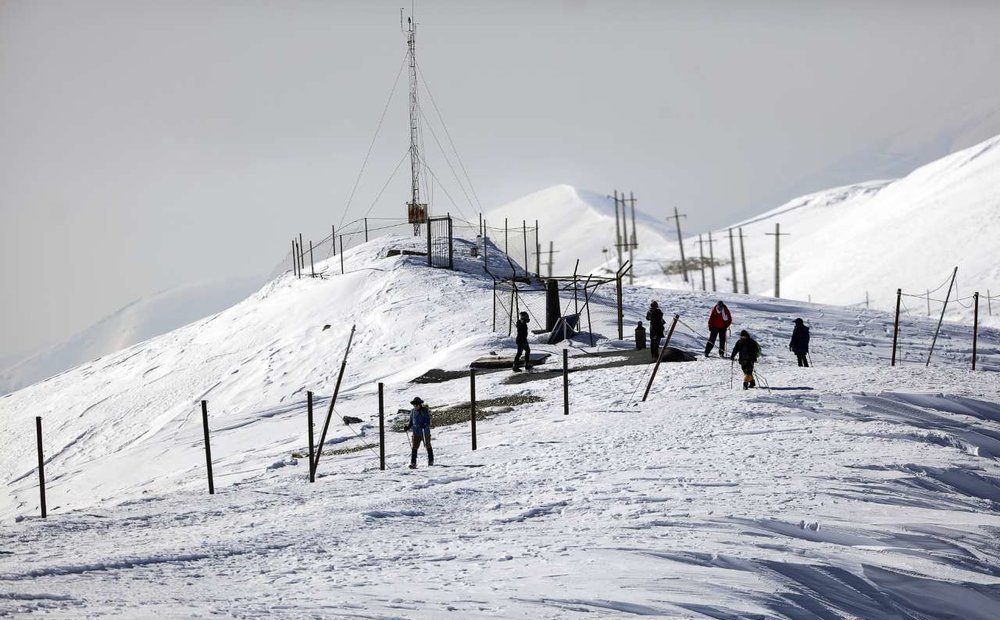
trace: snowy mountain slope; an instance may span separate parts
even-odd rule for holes
[[[867,294],[870,306],[892,310],[897,287],[912,295],[931,291],[930,312],[920,299],[905,300],[908,312],[937,316],[948,287],[936,289],[958,265],[958,288],[949,307],[949,318],[972,323],[972,292],[981,292],[981,322],[1000,327],[1000,263],[996,259],[996,239],[1000,238],[1000,202],[994,189],[1000,182],[1000,140],[998,136],[921,167],[902,179],[865,182],[806,195],[732,226],[743,230],[750,293],[765,295],[774,294],[774,236],[775,223],[781,224],[781,288],[781,297],[840,305],[864,304]],[[555,274],[570,274],[578,257],[581,273],[612,273],[619,265],[615,251],[613,201],[603,196],[563,185],[543,190],[491,211],[486,217],[491,228],[507,217],[512,227],[539,219],[543,266],[549,239],[555,241]],[[634,253],[636,284],[671,288],[701,288],[701,274],[696,268],[686,285],[679,274],[680,256],[673,228],[638,209],[639,246]],[[717,290],[732,291],[732,263],[727,229],[713,231]],[[699,248],[697,235],[684,238],[686,258],[691,267],[698,266]],[[732,253],[737,259],[737,279],[743,291],[739,241],[735,239]],[[706,262],[710,256],[707,232],[703,235]],[[712,289],[710,269],[706,263],[706,288]],[[493,239],[502,245],[502,231],[493,230]],[[987,291],[994,297],[995,304],[986,304]]]
[[[259,278],[232,278],[226,280],[167,290],[131,303],[60,344],[20,361],[14,361],[0,373],[0,394],[8,393],[86,362],[133,345],[224,309],[241,300],[262,286]]]
[[[949,317],[971,322],[971,294],[977,290],[982,294],[980,317],[988,323],[1000,324],[1000,309],[988,316],[985,295],[1000,295],[1000,264],[996,257],[997,239],[1000,235],[1000,202],[994,190],[1000,180],[1000,136],[917,169],[906,177],[893,181],[876,181],[820,192],[799,198],[768,212],[735,225],[743,228],[751,293],[771,295],[774,289],[774,237],[764,233],[773,233],[776,222],[788,236],[781,239],[781,295],[785,298],[846,305],[864,303],[866,291],[874,308],[893,309],[897,287],[916,295],[932,289],[931,299],[943,300],[948,287],[935,290],[958,265],[957,295],[953,293]],[[714,237],[723,241],[716,247],[716,256],[723,264],[717,268],[718,289],[731,290],[731,266],[727,230],[714,231]],[[904,300],[914,314],[927,309],[919,300]],[[643,274],[653,276],[657,268],[647,260]],[[688,254],[697,249],[694,238],[686,239]],[[674,244],[666,259],[675,260],[679,252]],[[939,314],[941,303],[933,303],[931,315]],[[696,274],[696,285],[700,287],[700,274]],[[679,277],[669,279],[677,287]]]
[[[543,399],[479,421],[479,451],[470,452],[468,423],[434,429],[438,467],[406,471],[406,436],[388,432],[388,471],[379,472],[376,454],[363,446],[377,437],[375,383],[384,381],[389,412],[419,395],[437,409],[468,400],[468,378],[418,386],[407,382],[431,367],[457,371],[482,352],[511,349],[512,339],[491,332],[492,283],[460,248],[460,272],[428,269],[419,257],[385,257],[388,250],[414,243],[412,238],[381,238],[347,252],[347,274],[314,280],[283,276],[227,311],[0,399],[0,477],[9,492],[0,497],[0,610],[95,616],[142,613],[172,615],[440,617],[450,611],[465,617],[584,617],[644,614],[671,617],[739,617],[992,618],[1000,607],[1000,362],[1000,332],[983,331],[979,372],[968,371],[968,328],[946,323],[930,369],[922,366],[934,322],[914,317],[901,330],[902,367],[888,367],[891,320],[887,313],[726,294],[738,328],[750,328],[765,348],[759,371],[773,390],[729,390],[732,365],[716,358],[661,366],[649,402],[640,402],[650,366],[616,366],[593,354],[630,345],[601,338],[595,350],[571,343],[571,416],[562,416],[560,374],[480,373],[478,398],[533,395]],[[308,484],[305,463],[289,456],[305,448],[305,390],[315,390],[324,412],[351,324],[358,329],[336,413],[361,417],[361,426],[332,426],[328,450],[345,447],[359,450],[325,457],[317,484]],[[703,321],[715,294],[626,287],[626,324],[635,324],[651,297],[682,317],[673,344],[698,351]],[[32,417],[45,418],[50,519],[9,520],[37,511]],[[813,327],[813,369],[797,369],[786,348],[792,317],[801,315]],[[205,494],[199,399],[209,400],[217,496]],[[560,347],[535,343],[534,350],[560,354]],[[610,336],[614,325],[604,321],[597,329]]]

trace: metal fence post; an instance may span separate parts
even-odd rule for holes
[[[206,458],[208,481],[209,493],[214,495],[214,485],[210,444],[207,404],[207,400],[202,400],[201,403],[204,434]]]
[[[477,448],[476,411],[476,373],[475,369],[470,369],[470,399],[471,421],[471,445],[474,452]]]
[[[36,415],[36,434],[37,442],[38,464],[40,499],[40,510],[42,518],[46,518],[47,514],[45,490],[44,463],[43,452],[42,429],[42,418]]]
[[[564,407],[564,415],[569,415],[569,391],[568,368],[568,349],[563,349],[563,385]]]
[[[378,386],[379,426],[379,438],[380,448],[379,452],[380,462],[380,470],[385,470],[385,425],[384,402],[384,384],[380,382]]]
[[[311,483],[315,482],[315,473],[312,466],[314,459],[314,410],[313,401],[314,395],[312,391],[307,391],[307,411],[308,439],[309,461],[309,480]]]

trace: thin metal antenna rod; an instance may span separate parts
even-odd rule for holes
[[[411,7],[411,14],[407,19],[407,50],[409,70],[409,107],[410,141],[409,151],[411,163],[411,205],[420,205],[419,173],[420,161],[418,146],[419,141],[418,118],[419,114],[418,99],[418,86],[415,55],[415,30],[416,26]],[[420,230],[420,224],[414,224],[414,236],[418,235]]]

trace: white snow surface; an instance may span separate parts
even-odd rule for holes
[[[887,310],[894,309],[898,287],[905,293],[923,296],[930,289],[930,309],[924,298],[903,298],[904,313],[938,316],[947,293],[947,281],[954,267],[958,266],[957,287],[952,293],[947,316],[971,324],[973,319],[972,293],[980,291],[980,322],[1000,328],[1000,261],[996,260],[1000,232],[1000,196],[995,189],[1000,183],[1000,140],[1000,135],[921,167],[902,179],[865,182],[808,194],[748,220],[732,224],[735,233],[742,226],[750,294],[774,295],[775,255],[774,224],[780,224],[780,247],[781,297],[838,305],[866,305]],[[567,186],[555,186],[500,207],[486,215],[491,226],[502,226],[505,216],[513,227],[538,219],[543,263],[550,239],[555,241],[555,273],[571,275],[576,259],[580,258],[580,273],[604,273],[618,268],[613,199]],[[665,275],[662,267],[681,258],[673,225],[644,214],[637,200],[638,247],[633,251],[636,283],[656,287],[701,289],[701,274],[696,269],[686,285],[679,274]],[[732,264],[727,227],[713,231],[717,291],[732,291]],[[697,261],[699,256],[698,235],[687,235],[684,242],[687,262]],[[739,287],[744,290],[738,239],[733,244]],[[702,236],[706,261],[710,255],[707,232]],[[711,271],[706,265],[706,290],[712,290]],[[493,231],[494,242],[502,237]],[[995,298],[987,304],[987,293]]]
[[[0,394],[5,394],[84,363],[171,331],[189,322],[200,319],[224,309],[241,300],[259,288],[263,278],[238,277],[170,289],[134,301],[61,343],[21,360],[10,360],[0,373]]]
[[[477,398],[533,395],[544,400],[500,409],[478,423],[478,450],[471,452],[469,423],[434,428],[436,466],[407,470],[407,437],[387,431],[387,471],[378,470],[377,382],[385,383],[386,410],[393,412],[418,394],[436,410],[469,401],[468,377],[426,385],[409,382],[431,368],[460,371],[477,355],[514,349],[505,327],[492,332],[492,282],[460,241],[455,272],[428,268],[420,256],[385,257],[389,249],[415,247],[411,237],[384,237],[350,250],[325,279],[297,279],[286,273],[226,311],[0,398],[0,520],[0,614],[46,613],[51,617],[161,617],[575,618],[648,616],[686,618],[997,618],[1000,605],[1000,332],[982,330],[977,371],[971,372],[969,328],[946,322],[929,367],[924,366],[935,323],[922,317],[907,318],[900,331],[902,365],[890,368],[891,314],[750,296],[624,287],[626,327],[642,318],[651,297],[682,317],[671,344],[699,353],[708,309],[718,295],[728,301],[738,329],[749,328],[765,349],[758,370],[771,389],[730,389],[731,363],[716,357],[661,365],[648,401],[640,401],[652,365],[612,365],[634,343],[617,340],[610,294],[594,298],[596,347],[582,334],[567,345],[532,344],[553,357],[529,376],[502,371],[478,373]],[[292,457],[306,450],[306,391],[317,393],[318,425],[326,411],[352,324],[356,332],[318,480],[309,484],[305,459]],[[786,346],[795,316],[811,324],[813,368],[799,369]],[[43,417],[49,517],[38,515],[34,420]],[[207,495],[199,400],[208,401],[216,495]],[[563,345],[569,349],[570,416],[563,413],[559,367]],[[361,425],[343,426],[337,415],[357,416]]]

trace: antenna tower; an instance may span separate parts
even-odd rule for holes
[[[409,106],[410,140],[409,150],[411,165],[411,200],[407,203],[408,211],[408,221],[414,225],[414,236],[419,235],[421,224],[426,222],[427,214],[427,204],[420,201],[419,179],[420,159],[418,147],[419,142],[418,125],[418,80],[415,56],[415,31],[416,25],[412,14],[406,18],[406,27],[404,31],[407,35],[407,53],[409,69]],[[401,28],[402,24],[403,11],[401,8]]]

